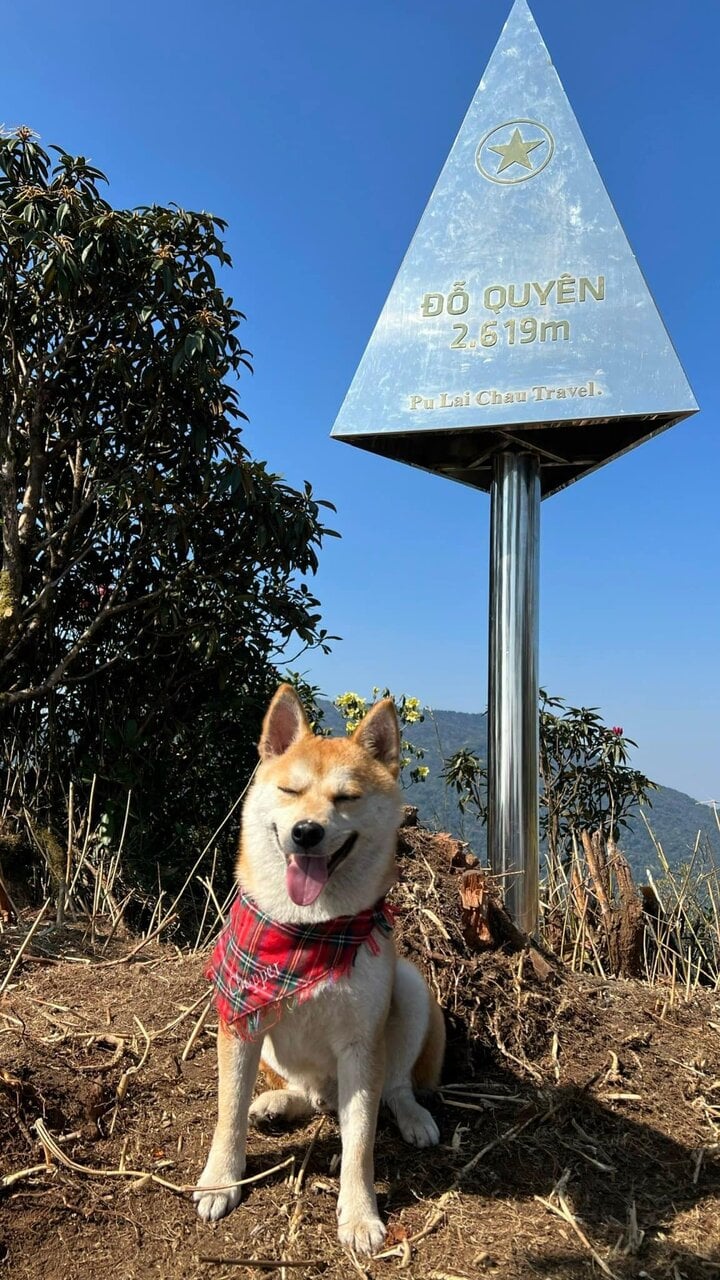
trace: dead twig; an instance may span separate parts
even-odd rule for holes
[[[174,1183],[151,1171],[123,1168],[112,1169],[103,1167],[94,1167],[83,1165],[72,1159],[62,1150],[57,1141],[48,1131],[42,1120],[38,1119],[34,1126],[42,1145],[58,1163],[83,1176],[131,1179],[148,1184],[153,1183],[163,1187],[177,1194],[185,1195],[199,1191],[221,1191],[252,1184],[265,1179],[295,1163],[294,1155],[267,1170],[250,1177],[215,1186],[201,1187],[196,1184],[184,1185]],[[53,1169],[50,1163],[36,1167],[36,1171]]]
[[[265,1270],[273,1270],[285,1267],[293,1268],[314,1266],[323,1268],[327,1266],[327,1260],[310,1258],[293,1260],[287,1259],[275,1259],[244,1257],[219,1257],[207,1255],[200,1255],[198,1259],[200,1263],[211,1265],[240,1266]]]
[[[77,1064],[75,1069],[81,1072],[88,1072],[96,1074],[103,1074],[109,1071],[121,1061],[125,1051],[125,1040],[121,1037],[105,1033],[91,1036],[87,1045],[88,1049],[93,1043],[106,1043],[115,1047],[115,1051],[111,1058],[104,1062],[89,1065]],[[81,1033],[70,1032],[75,1037]]]
[[[214,991],[210,990],[207,994],[205,1003],[197,1020],[193,1028],[181,1055],[181,1061],[187,1061],[194,1045],[203,1028],[209,1012]]]
[[[126,955],[112,960],[96,962],[95,967],[99,969],[116,966],[127,963],[133,959],[140,951],[152,941],[171,924],[177,919],[177,913],[167,914],[154,931],[139,941]]]
[[[591,1243],[573,1213],[559,1184],[553,1193],[557,1198],[559,1206],[556,1206],[548,1199],[535,1195],[534,1199],[555,1215],[563,1220],[569,1225],[605,1275],[611,1280],[619,1280],[618,1276],[610,1268]],[[569,1175],[568,1169],[560,1183],[566,1183]]]
[[[149,1054],[153,1039],[147,1031],[138,1017],[134,1015],[134,1020],[140,1029],[145,1039],[145,1047],[139,1062],[128,1068],[121,1077],[116,1088],[116,1095],[118,1102],[122,1102],[126,1094],[130,1078],[141,1070],[145,1063]]]
[[[183,1010],[183,1012],[168,1023],[152,1032],[152,1036],[153,1040],[157,1040],[160,1036],[173,1029],[193,1013],[198,1006],[209,998],[207,992],[203,992],[190,1006]]]
[[[49,898],[43,905],[39,913],[13,959],[3,980],[0,984],[0,995],[2,995],[6,988],[20,960],[36,933],[41,923],[50,904]]]
[[[313,1132],[301,1166],[295,1179],[293,1189],[297,1197],[300,1193],[311,1155],[317,1140],[327,1120],[327,1115],[322,1115],[319,1120]]]
[[[403,1259],[402,1268],[409,1263],[411,1246],[422,1240],[438,1228],[446,1219],[445,1205],[453,1194],[451,1190],[441,1196],[436,1207],[432,1210],[424,1226],[421,1230],[395,1245],[373,1255],[373,1260],[399,1256]]]
[[[512,1141],[533,1124],[537,1123],[542,1124],[554,1116],[562,1106],[561,1102],[557,1101],[546,1110],[536,1112],[525,1121],[513,1126],[487,1144],[468,1161],[458,1172],[453,1182],[451,1190],[458,1189],[463,1179],[490,1151],[506,1142]]]
[[[54,1172],[54,1167],[48,1163],[41,1164],[22,1169],[0,1177],[0,1189],[4,1189],[13,1185],[17,1182],[25,1178],[41,1172]]]

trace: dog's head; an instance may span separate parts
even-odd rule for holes
[[[403,806],[398,786],[400,737],[395,707],[389,698],[375,705],[349,738],[320,738],[311,733],[300,701],[292,687],[284,684],[276,693],[265,716],[259,747],[261,762],[244,805],[239,880],[261,908],[279,921],[314,921],[353,914],[373,905],[394,880],[395,840]]]

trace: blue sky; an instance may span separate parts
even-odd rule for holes
[[[386,684],[444,709],[483,710],[487,699],[488,497],[331,440],[328,434],[383,302],[509,11],[509,0],[366,0],[362,5],[326,0],[218,0],[201,8],[182,0],[103,6],[81,0],[28,0],[5,8],[1,121],[30,124],[44,138],[91,157],[111,178],[110,198],[118,205],[173,201],[226,217],[234,269],[226,285],[248,317],[243,337],[254,356],[255,373],[242,387],[249,448],[295,484],[309,478],[319,495],[336,502],[341,541],[329,540],[316,583],[327,629],[344,637],[329,658],[306,656],[298,665],[328,694]],[[583,131],[702,407],[702,413],[542,504],[541,678],[546,687],[574,702],[597,706],[641,744],[635,762],[655,779],[703,799],[720,796],[718,404],[718,71],[720,8],[714,0],[692,0],[683,7],[665,0],[531,0],[531,6]]]

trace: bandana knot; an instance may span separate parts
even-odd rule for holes
[[[382,897],[373,907],[357,914],[305,925],[280,923],[261,911],[252,899],[241,890],[232,907],[230,917],[217,942],[206,970],[206,976],[215,986],[214,1003],[221,1020],[244,1039],[250,1039],[278,1021],[285,1008],[292,1007],[309,998],[316,987],[326,981],[336,981],[350,972],[362,945],[366,943],[373,954],[380,953],[374,930],[389,936],[393,926],[393,911]]]

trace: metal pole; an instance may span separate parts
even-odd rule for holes
[[[538,621],[540,496],[539,459],[530,453],[504,451],[494,457],[491,496],[488,755],[488,847],[491,870],[502,878],[506,906],[520,928],[531,934],[537,929],[539,876],[538,795],[539,718],[538,709]]]

